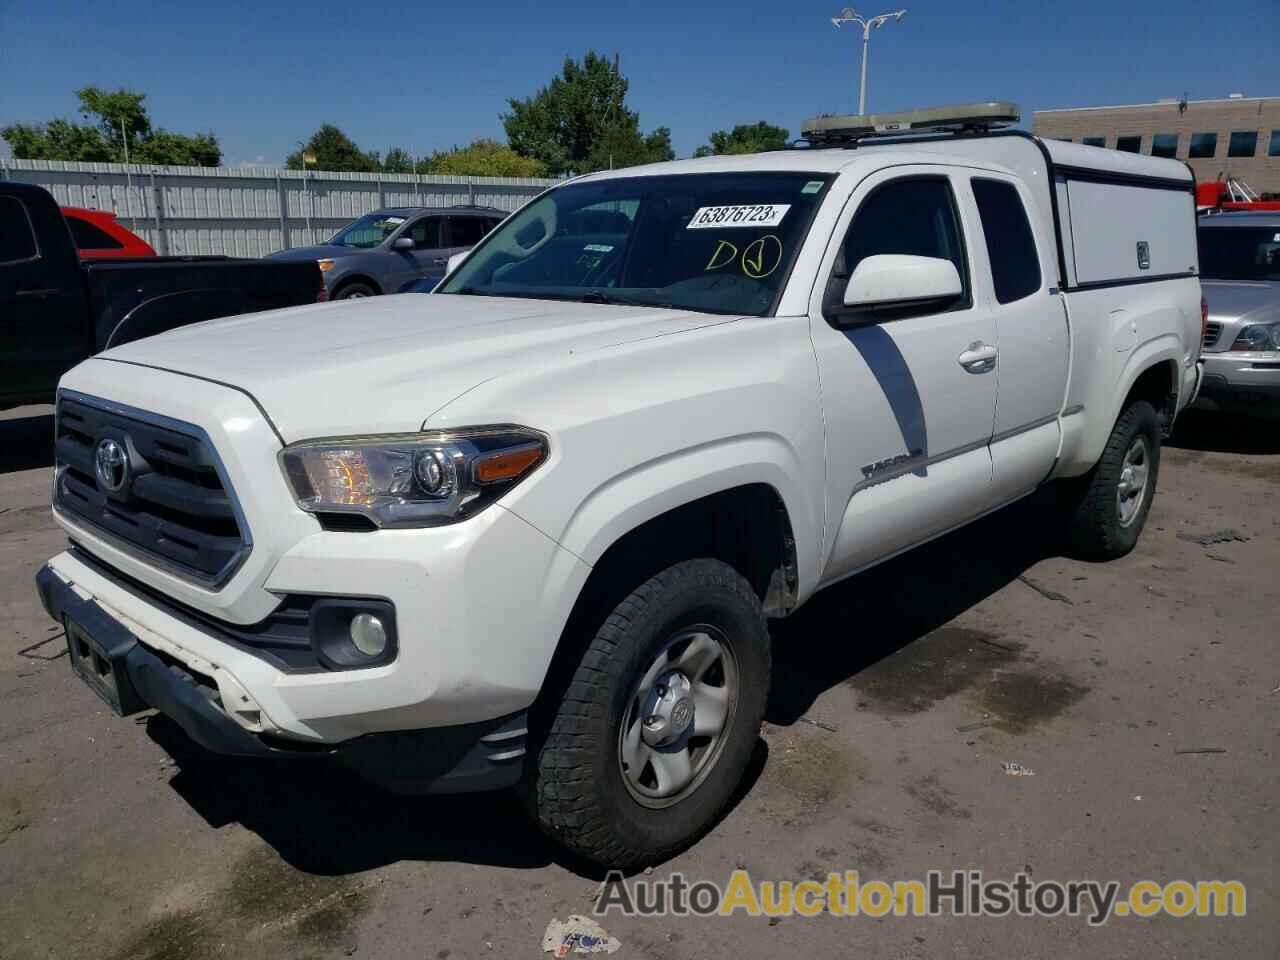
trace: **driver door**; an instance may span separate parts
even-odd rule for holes
[[[975,295],[971,231],[976,215],[967,183],[941,166],[901,166],[872,175],[852,187],[822,264],[810,305],[810,326],[820,371],[827,436],[827,558],[822,580],[829,583],[983,513],[991,502],[992,470],[989,450],[996,399],[996,362],[973,363],[974,354],[996,344],[996,325],[983,297]],[[880,254],[901,254],[949,259],[961,277],[962,294],[951,301],[858,314],[841,311],[847,278],[864,258]]]
[[[424,277],[443,275],[449,254],[442,236],[443,217],[437,216],[425,216],[413,221],[403,229],[399,236],[411,238],[415,243],[411,250],[393,250],[398,259],[396,281],[391,292],[398,292],[408,283]]]

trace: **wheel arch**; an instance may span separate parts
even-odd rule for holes
[[[354,273],[343,276],[335,285],[330,298],[337,299],[343,290],[353,284],[359,283],[370,287],[377,295],[381,295],[385,292],[377,281],[367,274],[359,273]]]
[[[778,487],[764,480],[748,480],[672,504],[651,500],[645,513],[629,511],[630,524],[605,543],[573,600],[549,663],[534,710],[539,711],[538,704],[556,703],[593,633],[630,590],[659,571],[684,560],[703,557],[725,561],[748,580],[769,616],[782,616],[794,609],[800,597],[799,557],[792,513]]]
[[[1096,413],[1087,407],[1085,414],[1088,423],[1073,456],[1064,458],[1063,468],[1056,475],[1078,475],[1093,468],[1102,455],[1112,431],[1121,414],[1134,399],[1147,399],[1161,417],[1162,429],[1167,432],[1172,426],[1181,382],[1180,371],[1181,343],[1175,335],[1170,334],[1147,342],[1133,352],[1122,369],[1114,390]]]

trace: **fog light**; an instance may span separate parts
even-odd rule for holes
[[[369,657],[378,657],[385,651],[387,644],[387,632],[381,620],[375,615],[368,613],[358,613],[351,621],[349,630],[352,643],[359,652]]]

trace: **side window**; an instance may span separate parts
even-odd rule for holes
[[[485,225],[485,220],[478,217],[450,217],[448,221],[448,235],[444,246],[453,247],[468,247],[476,245],[487,231]]]
[[[19,199],[9,196],[0,196],[0,264],[18,262],[34,258],[38,255],[38,247],[26,209]]]
[[[854,216],[836,259],[827,292],[828,299],[840,300],[845,283],[862,260],[870,256],[892,254],[931,257],[949,260],[955,265],[961,279],[963,294],[956,307],[970,306],[970,285],[957,209],[949,182],[943,177],[919,177],[891,181],[874,190],[862,203]]]
[[[113,237],[90,222],[69,215],[66,219],[76,247],[81,250],[122,249],[123,245]]]
[[[427,249],[445,246],[440,241],[440,235],[441,217],[425,217],[411,224],[407,233],[414,241],[415,247]]]
[[[1024,207],[1015,187],[1008,182],[986,179],[973,179],[971,183],[980,216],[993,277],[996,298],[999,303],[1006,304],[1023,298],[1039,290],[1041,283],[1040,263],[1033,233]]]

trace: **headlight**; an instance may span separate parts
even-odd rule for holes
[[[1231,349],[1238,351],[1273,351],[1280,350],[1280,323],[1250,325],[1243,328]]]
[[[333,269],[336,264],[333,259],[320,259],[316,261],[320,271],[325,272]]]
[[[545,460],[549,449],[544,435],[523,427],[501,426],[454,431],[332,440],[307,441],[287,447],[279,454],[282,468],[301,509],[314,513],[360,513],[381,527],[420,527],[452,523],[470,517],[498,499]]]

